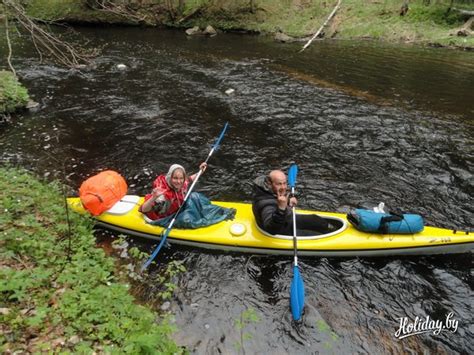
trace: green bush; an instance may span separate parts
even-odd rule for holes
[[[29,100],[27,89],[20,84],[15,76],[12,72],[2,70],[0,73],[0,113],[11,113],[21,108],[25,108]]]
[[[54,353],[62,352],[83,353],[101,352],[110,353],[181,353],[182,351],[170,338],[173,328],[166,319],[157,320],[157,315],[144,306],[136,304],[129,292],[129,285],[119,279],[114,259],[105,255],[104,251],[96,246],[91,219],[70,213],[71,233],[69,237],[64,206],[64,199],[57,184],[43,184],[27,172],[8,168],[0,168],[0,261],[0,296],[2,300],[0,316],[2,327],[0,334],[0,352],[5,353],[21,352],[28,348],[33,353],[45,352]]]

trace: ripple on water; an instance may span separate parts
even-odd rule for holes
[[[155,175],[166,171],[171,163],[179,162],[193,173],[205,157],[225,121],[231,123],[220,150],[211,158],[208,170],[197,187],[215,200],[251,201],[253,178],[273,168],[287,168],[293,160],[301,166],[298,181],[299,204],[307,208],[346,212],[354,206],[373,206],[383,200],[387,205],[421,213],[429,224],[454,228],[473,228],[473,146],[471,80],[473,67],[468,54],[410,48],[396,48],[339,42],[319,43],[300,56],[292,45],[282,46],[259,38],[224,35],[211,39],[186,39],[182,33],[139,29],[83,29],[95,45],[109,43],[95,65],[83,73],[37,64],[27,55],[18,57],[19,72],[40,107],[36,112],[22,114],[10,124],[0,126],[0,161],[23,165],[51,178],[63,176],[62,165],[65,161],[67,181],[76,189],[83,179],[102,169],[111,168],[123,173],[130,185],[129,193],[147,193]],[[455,256],[361,259],[301,258],[300,267],[306,290],[306,306],[302,325],[293,324],[289,310],[289,287],[292,277],[291,258],[219,253],[174,246],[159,253],[161,263],[182,259],[188,271],[176,277],[178,288],[171,306],[179,329],[175,339],[195,353],[375,353],[472,352],[472,255]],[[399,341],[394,338],[401,317],[429,316],[441,319],[451,311],[460,322],[458,333],[415,336]],[[151,282],[140,296],[153,301],[158,285]],[[128,70],[119,73],[115,67],[118,62],[128,65]],[[147,251],[153,244],[137,241]],[[224,92],[229,88],[235,89],[231,96]]]

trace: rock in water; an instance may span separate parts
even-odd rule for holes
[[[217,35],[217,33],[215,29],[210,25],[208,25],[203,32],[204,35],[213,36]]]
[[[192,27],[194,28],[190,28],[185,31],[187,35],[192,36],[190,35],[194,35],[201,34],[202,33],[199,27],[197,26]]]
[[[276,32],[278,33],[275,33],[274,39],[279,42],[290,43],[295,41],[295,38],[289,36],[281,32]]]

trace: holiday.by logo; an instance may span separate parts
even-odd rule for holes
[[[429,315],[424,318],[424,319],[417,316],[413,322],[412,322],[406,317],[399,318],[400,322],[399,329],[395,333],[395,337],[398,339],[402,339],[410,336],[415,335],[432,332],[434,335],[438,335],[442,331],[450,331],[453,333],[457,332],[459,322],[453,318],[453,312],[450,312],[446,317],[445,321],[431,319]]]

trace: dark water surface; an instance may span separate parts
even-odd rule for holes
[[[299,163],[299,205],[309,209],[347,212],[351,206],[373,206],[383,200],[387,205],[421,213],[430,225],[469,230],[473,230],[474,100],[474,54],[450,50],[378,45],[366,42],[317,42],[302,54],[296,53],[301,44],[283,45],[256,36],[220,35],[214,38],[186,38],[182,32],[138,29],[81,29],[95,47],[105,45],[102,55],[94,61],[94,67],[80,73],[38,63],[31,45],[21,40],[15,41],[16,68],[40,107],[0,126],[0,162],[22,165],[45,177],[63,179],[62,166],[64,162],[68,183],[75,190],[86,177],[106,168],[118,170],[128,181],[131,193],[142,194],[149,190],[154,175],[166,171],[171,163],[181,163],[194,173],[226,120],[232,126],[197,188],[213,199],[250,202],[252,178],[272,168],[287,168],[292,161]],[[159,261],[183,260],[188,271],[176,278],[179,288],[171,305],[178,326],[177,341],[196,353],[297,354],[332,353],[474,353],[472,254],[398,258],[300,258],[300,267],[306,288],[306,308],[302,324],[292,324],[289,309],[289,287],[292,276],[291,258],[221,253],[172,246],[159,254]],[[418,335],[399,340],[394,337],[402,317],[444,320],[451,311],[459,324],[457,331]],[[144,298],[153,298],[154,285],[145,291]],[[141,248],[152,251],[152,243],[140,241]],[[119,62],[129,66],[124,72],[115,67]],[[229,96],[224,92],[231,88],[236,91]]]

